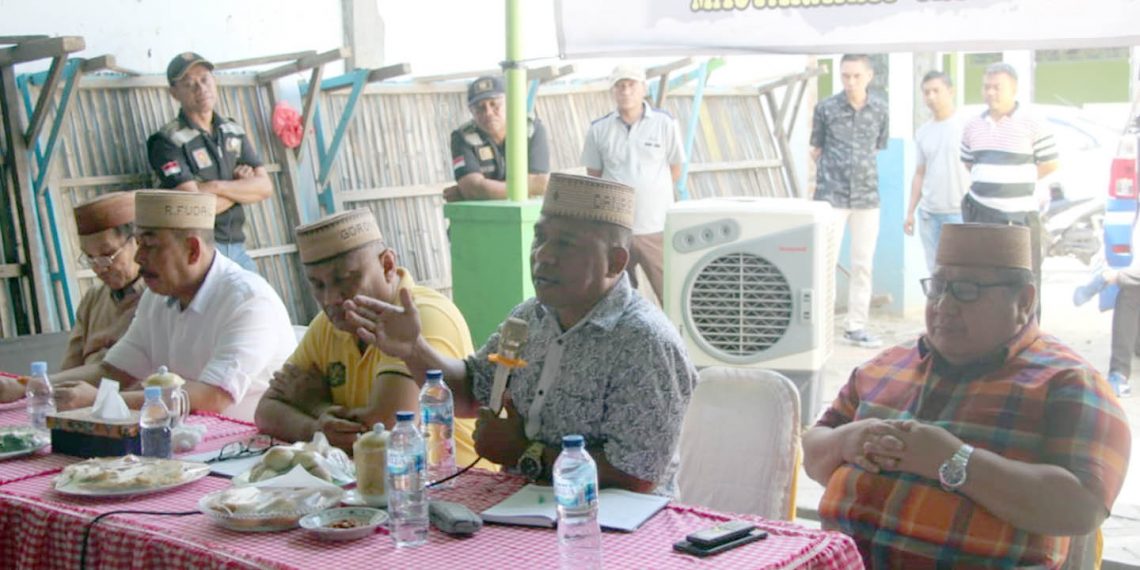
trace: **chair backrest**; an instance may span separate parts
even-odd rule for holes
[[[794,488],[799,459],[800,394],[788,377],[773,371],[751,368],[710,367],[703,370],[684,418],[680,438],[680,469],[678,473],[679,501],[724,511],[760,515],[768,518],[787,520],[794,515]]]

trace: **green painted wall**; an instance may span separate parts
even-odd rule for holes
[[[1128,58],[1075,61],[1037,61],[1035,68],[1035,83],[1034,88],[1035,102],[1045,104],[1079,105],[1087,103],[1129,102],[1129,81],[1130,67]]]
[[[499,201],[476,201],[451,203],[444,206],[444,214],[450,221],[449,235],[451,244],[453,300],[464,316],[470,329],[474,346],[480,347],[517,304],[534,295],[530,272],[529,257],[534,225],[540,214],[541,200],[531,200],[523,202]]]

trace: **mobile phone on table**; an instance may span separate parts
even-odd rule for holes
[[[706,549],[726,543],[746,535],[756,526],[746,521],[735,520],[726,522],[688,534],[685,539],[695,545]]]
[[[746,534],[733,540],[712,547],[706,548],[698,546],[686,540],[682,540],[673,544],[675,550],[699,557],[705,557],[713,555],[747,544],[767,538],[768,535],[767,531],[754,528]]]

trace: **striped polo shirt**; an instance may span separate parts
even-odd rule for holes
[[[961,160],[971,166],[971,180],[970,195],[980,204],[1005,212],[1020,212],[1035,211],[1037,207],[1034,192],[1038,178],[1037,165],[1057,160],[1058,154],[1053,135],[1045,121],[1016,104],[1011,113],[997,120],[992,119],[988,110],[968,122],[964,129],[961,147]]]

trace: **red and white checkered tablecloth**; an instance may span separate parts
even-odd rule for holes
[[[55,473],[80,459],[69,455],[53,454],[50,446],[31,455],[0,461],[0,486],[32,476],[45,473]],[[226,443],[251,437],[258,432],[253,424],[212,414],[194,413],[186,420],[190,424],[204,425],[207,430],[202,440],[191,453],[209,451],[221,448]],[[27,425],[27,416],[23,400],[0,405],[0,426]]]
[[[109,516],[92,529],[87,558],[87,568],[335,568],[339,570],[386,567],[547,568],[558,566],[557,539],[554,529],[489,525],[470,538],[453,538],[432,529],[427,546],[397,550],[384,532],[349,543],[322,543],[299,529],[275,533],[242,533],[221,528],[203,515],[179,517],[134,514]],[[229,480],[212,476],[167,492],[114,499],[79,498],[56,493],[50,488],[56,472],[78,458],[42,453],[29,457],[0,462],[0,559],[4,567],[77,569],[83,531],[94,516],[114,510],[195,511],[200,496],[229,486]],[[704,560],[674,552],[671,544],[693,531],[727,520],[730,516],[701,508],[671,504],[634,533],[604,532],[603,553],[605,568],[863,568],[853,540],[841,534],[803,528],[793,524],[745,516],[770,533],[769,538]],[[461,502],[477,513],[508,497],[525,483],[518,477],[475,470],[458,478],[453,489],[434,491],[432,497]],[[207,425],[208,433],[195,452],[212,450],[255,434],[253,425],[209,414],[195,415],[189,421]],[[26,421],[22,403],[0,405],[0,425],[18,425]]]
[[[94,528],[88,554],[88,568],[154,566],[177,568],[214,568],[247,567],[301,568],[451,567],[459,564],[472,568],[545,568],[558,566],[556,533],[553,529],[489,525],[470,538],[454,538],[432,530],[427,546],[397,550],[389,537],[380,534],[350,543],[323,543],[298,530],[276,533],[239,533],[219,527],[203,516],[171,517],[140,515],[113,515]],[[843,535],[755,518],[751,519],[771,534],[768,539],[703,560],[673,552],[670,545],[690,532],[729,518],[701,508],[672,504],[634,533],[603,533],[603,555],[606,568],[714,567],[719,568],[858,568],[862,565],[853,542]],[[50,489],[52,475],[42,475],[0,487],[0,560],[17,561],[17,567],[76,569],[79,557],[79,541],[85,522],[99,513],[121,509],[194,511],[199,496],[229,486],[225,479],[212,477],[163,493],[119,500],[74,498],[60,495]],[[509,496],[524,484],[520,478],[474,470],[458,480],[454,489],[438,492],[441,498],[460,501],[478,512]]]

